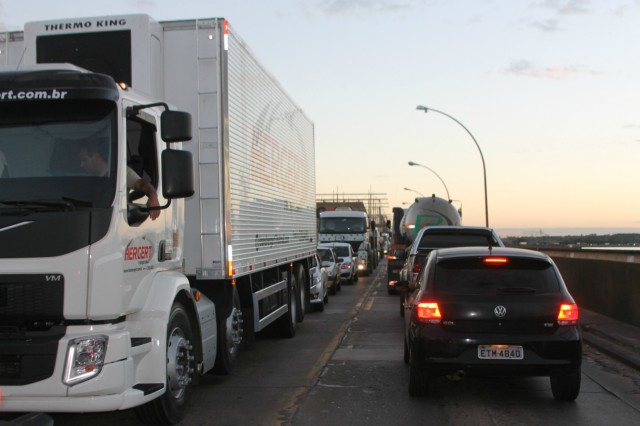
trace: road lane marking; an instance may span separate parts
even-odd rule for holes
[[[344,320],[337,332],[322,352],[305,378],[311,382],[310,386],[297,388],[284,404],[285,408],[280,411],[279,418],[274,421],[273,426],[282,426],[289,423],[296,411],[298,402],[314,387],[318,385],[321,376],[329,361],[338,348],[340,344],[346,337],[351,324],[357,320],[357,315],[360,311],[363,305],[371,296],[375,289],[380,274],[379,272],[374,276],[374,280],[360,297],[351,312],[349,317]]]

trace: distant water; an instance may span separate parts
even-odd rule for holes
[[[495,228],[495,231],[502,237],[517,237],[526,236],[530,237],[551,236],[569,236],[592,235],[607,235],[633,233],[640,233],[640,227],[635,228],[611,227],[577,228],[579,227],[559,227],[555,228]]]

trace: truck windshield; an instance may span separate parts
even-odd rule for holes
[[[366,224],[364,218],[338,217],[332,217],[328,218],[320,218],[319,233],[362,233],[366,231]]]
[[[0,105],[0,202],[9,203],[54,200],[76,202],[80,205],[99,207],[111,206],[115,192],[117,137],[116,108],[114,102],[87,100],[70,100],[57,102],[44,102],[6,103]]]

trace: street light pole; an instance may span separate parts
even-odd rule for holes
[[[424,195],[418,191],[415,190],[410,188],[405,187],[404,189],[403,187],[404,190],[414,192],[418,194],[422,197],[424,197]]]
[[[482,162],[484,177],[484,184],[485,206],[485,212],[486,226],[489,227],[488,201],[487,186],[487,178],[486,167],[484,157],[481,149],[478,143],[472,133],[458,120],[452,116],[442,111],[436,109],[430,108],[420,105],[418,105],[416,109],[418,110],[422,110],[426,113],[430,111],[436,112],[445,116],[453,120],[465,130],[469,135],[472,139],[476,146],[479,152]]]
[[[445,190],[447,194],[447,200],[451,202],[451,199],[447,186],[442,178],[435,171],[428,167],[418,163],[409,160],[408,165],[411,166],[419,166],[424,168],[430,171],[441,181],[445,188]]]

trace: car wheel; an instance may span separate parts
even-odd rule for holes
[[[305,312],[310,310],[310,303],[308,295],[308,284],[306,278],[306,274],[303,267],[299,266],[296,273],[296,278],[298,285],[298,293],[299,299],[297,305],[297,322],[304,322]]]
[[[412,349],[409,355],[410,374],[408,391],[411,397],[420,397],[428,395],[430,377],[429,373],[419,363],[414,354]]]
[[[404,363],[408,365],[410,364],[410,357],[409,348],[405,337],[404,342]]]
[[[550,381],[552,393],[556,400],[565,401],[572,401],[576,399],[580,392],[581,380],[581,373],[579,369],[578,371],[567,375],[561,375],[551,376]]]
[[[328,304],[329,303],[328,290],[325,288],[324,292],[323,301],[324,304]]]
[[[335,285],[337,289],[337,291],[341,291],[341,282],[339,278],[335,281],[337,282],[333,285]]]
[[[354,274],[354,282],[358,282],[358,274],[356,271]]]
[[[403,318],[404,318],[405,314],[404,305],[404,294],[401,294],[399,299],[400,301],[400,317]]]

